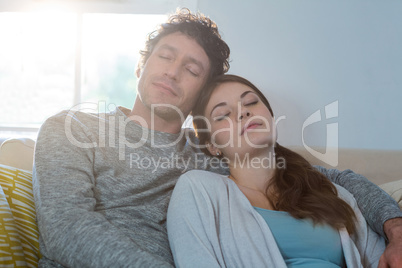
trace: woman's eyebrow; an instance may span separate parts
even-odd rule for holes
[[[220,102],[222,103],[219,103],[213,107],[213,108],[210,113],[210,117],[211,116],[213,111],[217,108],[223,106],[224,106],[228,103],[224,102]]]
[[[251,93],[255,93],[252,91],[247,91],[243,92],[240,96],[240,98],[244,98],[247,94]]]

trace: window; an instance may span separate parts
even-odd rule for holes
[[[73,103],[74,97],[74,67],[76,36],[76,14],[63,13],[59,14],[25,13],[0,13],[0,31],[2,38],[0,45],[0,85],[1,93],[0,106],[3,110],[0,114],[0,124],[8,126],[33,127],[42,122],[45,118],[61,109],[70,107]]]
[[[37,10],[40,2],[44,5],[52,1],[41,1],[25,0],[19,1],[26,3],[25,7],[8,7],[5,3],[10,1],[0,0],[0,108],[0,138],[11,136],[29,136],[35,138],[39,126],[48,117],[64,109],[69,109],[78,104],[87,102],[96,103],[102,101],[108,107],[119,105],[131,108],[134,102],[137,83],[135,73],[139,57],[139,50],[143,48],[147,34],[155,29],[157,25],[166,20],[167,14],[175,10],[178,4],[173,1],[159,0],[151,0],[144,4],[134,0],[118,1],[93,1],[89,4],[80,6],[78,1],[64,10]],[[186,0],[184,5],[194,8],[195,0]]]
[[[117,14],[88,14],[83,16],[83,36],[82,69],[81,98],[80,102],[88,102],[95,103],[99,101],[105,101],[107,105],[119,105],[132,108],[135,97],[137,80],[135,72],[139,58],[139,50],[143,49],[146,37],[148,33],[155,29],[158,24],[166,20],[166,15],[139,15]]]

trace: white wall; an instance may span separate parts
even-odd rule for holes
[[[323,111],[326,105],[338,101],[338,117],[326,120],[323,112],[323,120],[305,128],[305,143],[310,146],[325,146],[327,133],[326,124],[338,125],[339,147],[351,148],[402,150],[402,124],[400,118],[402,114],[402,1],[394,0],[356,0],[352,1],[332,0],[321,1],[315,0],[258,1],[198,0],[198,9],[216,21],[224,37],[231,49],[231,64],[230,73],[239,74],[251,80],[267,95],[277,116],[287,116],[278,125],[280,143],[288,145],[302,145],[302,125],[309,116],[319,109]]]
[[[310,146],[325,146],[327,138],[326,125],[338,127],[338,131],[332,131],[332,144],[339,142],[339,147],[402,150],[402,124],[400,118],[402,114],[401,102],[402,96],[402,1],[398,0],[223,0],[151,0],[146,2],[138,0],[109,0],[79,1],[70,2],[72,7],[83,12],[148,13],[174,11],[177,5],[186,6],[201,11],[217,22],[224,38],[231,47],[231,73],[242,75],[250,80],[263,90],[271,102],[277,117],[286,116],[286,120],[281,120],[278,126],[280,142],[285,145],[300,145],[304,142]],[[305,140],[302,139],[302,127],[309,115],[338,100],[337,108],[338,116],[312,124],[305,129]],[[19,0],[0,0],[0,11],[20,11],[31,8],[47,1]]]

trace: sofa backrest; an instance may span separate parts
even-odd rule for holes
[[[3,142],[0,147],[0,164],[1,164],[21,169],[29,171],[32,171],[34,152],[35,141],[31,139],[27,138],[19,138],[17,139],[8,139]]]
[[[296,147],[288,147],[305,157],[308,161],[314,165],[320,165],[329,168],[335,168],[341,170],[350,169],[355,172],[363,175],[373,182],[378,185],[402,179],[402,169],[400,165],[402,164],[402,150],[397,151],[385,150],[346,149],[342,148],[330,153],[337,153],[337,164],[335,167],[328,164],[311,154],[311,150],[322,154],[326,153],[325,149],[316,147],[310,148],[310,153],[305,147],[300,146]],[[35,143],[32,139],[26,138],[21,138],[17,139],[9,139],[3,142],[0,147],[0,164],[6,165],[30,171],[32,171],[34,149]]]
[[[340,148],[337,150],[338,158],[337,156],[338,162],[336,166],[328,164],[314,156],[304,147],[288,147],[291,149],[305,157],[308,161],[314,165],[319,165],[328,168],[334,168],[340,170],[350,169],[355,172],[363,175],[374,183],[378,185],[402,179],[402,167],[400,166],[402,163],[402,150],[383,150],[361,149],[352,149]],[[326,152],[324,148],[316,148],[318,147],[312,149],[323,154]]]

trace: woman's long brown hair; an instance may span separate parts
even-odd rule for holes
[[[285,211],[289,213],[294,217],[300,219],[309,218],[315,223],[325,223],[336,229],[346,227],[349,233],[353,233],[355,229],[354,221],[355,215],[351,207],[344,201],[338,197],[336,188],[329,179],[316,169],[306,160],[298,154],[276,143],[275,150],[276,163],[280,160],[285,163],[284,167],[276,168],[274,176],[271,180],[266,190],[267,195],[274,206],[275,210]],[[206,145],[210,140],[210,133],[201,130],[208,129],[204,116],[206,106],[213,91],[220,85],[224,83],[234,82],[243,84],[253,89],[266,106],[273,116],[273,112],[267,99],[257,87],[247,80],[241,77],[233,75],[221,75],[216,78],[204,88],[200,98],[192,112],[194,128],[200,141],[200,145]],[[202,152],[210,155],[209,151],[203,147]]]

